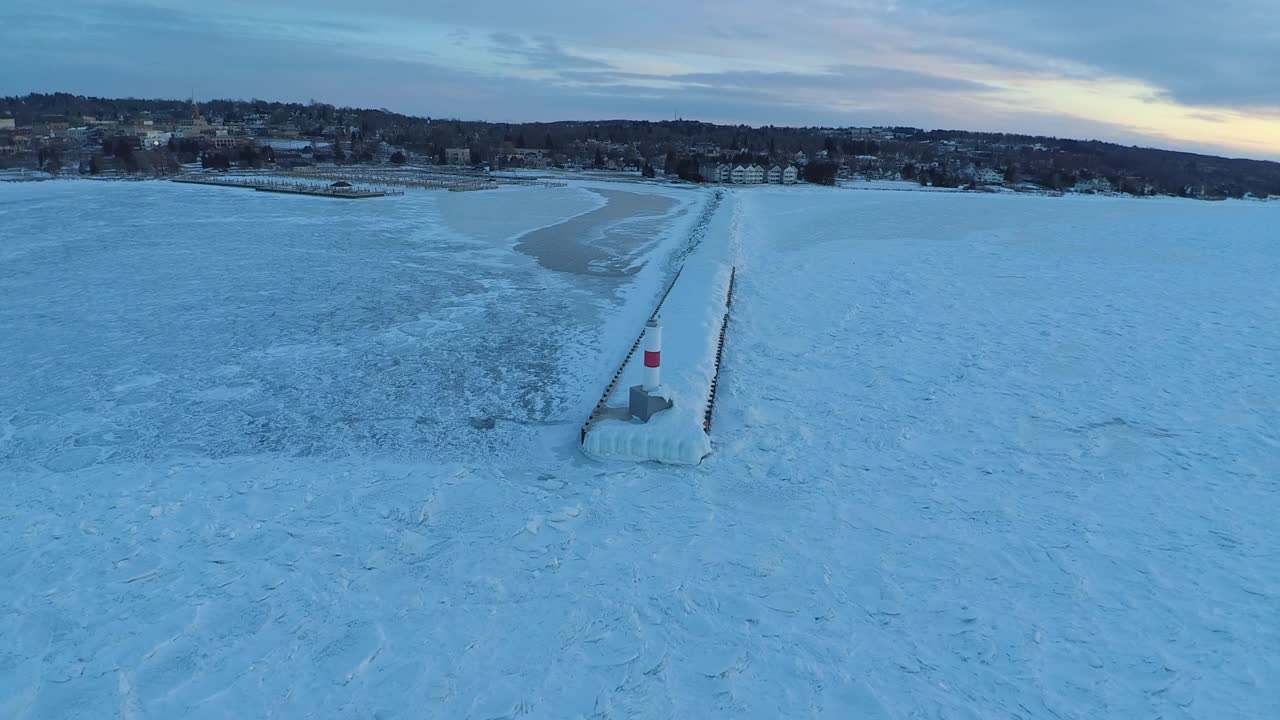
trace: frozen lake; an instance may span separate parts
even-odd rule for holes
[[[66,470],[101,461],[181,456],[216,457],[273,452],[304,455],[359,449],[438,458],[484,456],[510,440],[510,426],[581,422],[581,403],[595,379],[569,370],[613,361],[615,353],[600,343],[606,320],[634,285],[623,276],[641,269],[695,196],[687,192],[672,197],[610,190],[510,188],[478,193],[415,193],[368,202],[327,203],[311,198],[277,198],[241,190],[160,183],[77,183],[10,185],[0,195],[0,327],[0,355],[9,359],[0,392],[7,438],[0,459]]]
[[[574,449],[579,424],[642,323],[705,194],[643,184],[427,194],[352,203],[177,186],[61,182],[0,187],[0,570],[0,718],[120,717],[559,718],[1256,718],[1274,715],[1279,674],[1280,368],[1280,204],[768,188],[728,192],[714,224],[739,271],[713,431],[714,452],[697,468],[588,462]]]

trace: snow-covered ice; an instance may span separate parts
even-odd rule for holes
[[[416,193],[338,208],[313,198],[265,198],[238,189],[162,184],[66,182],[5,188],[0,274],[7,300],[0,309],[0,353],[22,361],[11,363],[0,391],[0,407],[10,409],[11,438],[0,458],[62,469],[105,460],[235,456],[266,451],[302,455],[357,449],[440,458],[487,457],[513,440],[512,425],[581,422],[581,399],[596,389],[596,372],[616,363],[611,312],[638,286],[648,300],[665,279],[664,272],[622,283],[653,252],[681,239],[667,227],[684,222],[701,199],[685,191],[640,195],[605,189],[621,205],[633,196],[648,200],[645,212],[576,227],[547,252],[554,264],[587,257],[578,274],[542,268],[539,248],[521,252],[526,234],[554,244],[559,226],[606,203],[600,193],[582,188],[505,189],[478,193]],[[591,243],[575,242],[585,232],[594,232]]]
[[[650,185],[434,193],[347,203],[164,184],[52,182],[0,188],[0,648],[0,717],[51,718],[1107,717],[1254,718],[1272,715],[1280,685],[1280,563],[1274,519],[1280,512],[1280,284],[1279,207],[1271,204],[766,188],[731,193],[739,271],[710,455],[699,467],[594,463],[577,452],[577,428],[652,308],[706,192]],[[660,193],[674,205],[592,236],[615,250],[595,274],[550,269],[520,247],[525,233],[592,212],[607,196],[592,189]]]

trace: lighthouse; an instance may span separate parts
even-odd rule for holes
[[[671,407],[673,403],[662,394],[661,379],[661,360],[662,328],[660,316],[656,315],[646,323],[643,341],[644,347],[644,384],[630,387],[629,410],[631,417],[646,422],[656,413]]]

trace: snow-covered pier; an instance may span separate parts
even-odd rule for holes
[[[661,355],[662,383],[653,393],[670,401],[671,407],[653,414],[646,422],[637,418],[629,411],[631,387],[648,385],[645,355],[636,352],[645,333],[638,337],[580,433],[582,451],[593,458],[607,460],[654,461],[670,464],[697,464],[711,452],[710,421],[728,319],[728,309],[735,272],[733,257],[737,227],[736,202],[731,194],[724,203],[713,200],[712,211],[701,231],[701,239],[691,250],[650,318],[662,317],[663,345]]]

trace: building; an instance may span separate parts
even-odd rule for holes
[[[782,182],[783,170],[781,166],[773,165],[768,169],[766,176],[766,183],[779,184]]]
[[[731,177],[732,167],[727,164],[721,163],[705,163],[701,169],[701,173],[705,182],[712,183],[727,183],[731,182]]]
[[[1004,177],[1002,173],[989,167],[978,167],[973,163],[969,163],[960,169],[957,174],[962,179],[978,185],[997,185],[1004,183]]]
[[[270,116],[259,113],[248,113],[243,116],[243,122],[246,129],[256,132],[265,132],[269,127]]]
[[[798,180],[799,174],[797,168],[793,165],[789,165],[782,171],[782,184],[795,184]]]
[[[1099,177],[1086,180],[1080,180],[1074,187],[1072,191],[1086,193],[1110,193],[1114,192],[1114,186],[1108,179]]]
[[[215,149],[228,149],[237,147],[244,144],[252,144],[252,140],[248,138],[233,136],[222,135],[205,138],[206,146]]]
[[[14,118],[0,118],[0,131],[5,130],[14,130],[16,127],[16,122]]]
[[[150,129],[145,129],[139,134],[144,149],[158,148],[167,145],[173,133]]]
[[[193,100],[191,113],[190,117],[182,118],[176,123],[174,134],[183,138],[193,138],[201,136],[204,132],[210,129],[210,125],[202,115],[197,104]]]
[[[471,154],[469,148],[447,148],[445,151],[446,163],[450,165],[471,165]]]
[[[545,156],[546,152],[544,149],[532,148],[518,148],[512,147],[503,149],[501,153],[502,165],[506,166],[539,169],[548,167],[549,163]]]
[[[762,167],[756,164],[750,165],[739,165],[733,166],[729,172],[728,182],[735,184],[759,184],[765,182],[766,174],[766,170]]]
[[[180,137],[187,138],[195,138],[199,137],[211,128],[207,122],[201,117],[180,120],[176,125],[174,134]]]

